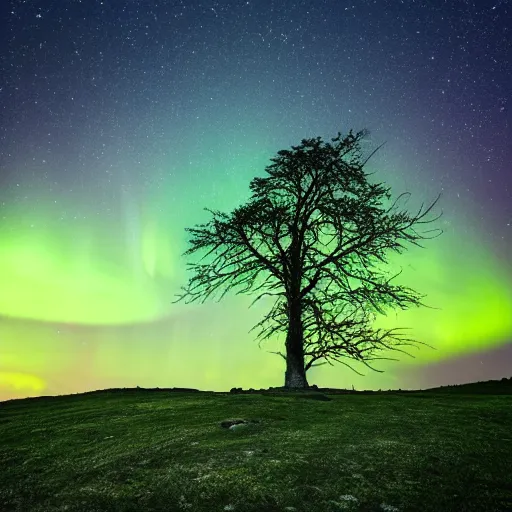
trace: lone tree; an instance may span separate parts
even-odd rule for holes
[[[417,241],[437,236],[443,232],[435,229],[419,234],[415,227],[436,221],[440,216],[430,220],[424,219],[437,202],[440,196],[424,211],[423,205],[415,216],[395,209],[397,201],[408,193],[400,195],[388,209],[382,204],[391,199],[390,189],[382,184],[371,184],[362,168],[379,147],[364,159],[360,142],[367,134],[366,130],[355,133],[351,130],[345,137],[339,134],[327,144],[320,137],[302,140],[301,145],[279,151],[265,170],[268,176],[254,178],[250,184],[251,196],[247,203],[229,214],[206,209],[213,217],[208,223],[185,229],[191,234],[190,247],[183,255],[205,252],[198,263],[187,263],[193,274],[174,302],[202,302],[220,292],[219,300],[231,289],[238,288],[237,294],[251,292],[258,294],[250,306],[263,297],[273,297],[273,306],[265,318],[251,329],[259,328],[260,342],[279,332],[286,332],[286,354],[275,352],[286,360],[285,388],[307,388],[306,370],[333,360],[340,362],[341,357],[360,361],[373,370],[368,361],[392,358],[374,357],[375,352],[388,349],[408,353],[398,347],[420,342],[406,337],[396,329],[371,329],[377,313],[384,314],[387,307],[406,309],[411,305],[420,306],[422,297],[410,288],[390,283],[398,274],[390,276],[377,267],[387,264],[386,253],[391,250],[401,254],[406,241],[423,248]],[[436,230],[438,235],[424,236]]]

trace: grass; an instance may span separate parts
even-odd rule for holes
[[[109,390],[78,395],[18,400],[0,403],[0,511],[50,511],[147,511],[236,512],[437,511],[512,511],[512,395],[435,392],[364,394],[327,394],[331,401],[306,399],[310,395],[202,393],[136,390]],[[260,420],[231,429],[221,427],[221,421],[231,418]]]

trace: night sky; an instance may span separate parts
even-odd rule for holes
[[[118,387],[190,387],[207,390],[284,385],[284,361],[269,350],[278,350],[285,337],[258,345],[249,329],[265,315],[269,303],[247,309],[254,296],[227,296],[222,302],[191,305],[170,303],[189,277],[185,270],[188,227],[210,219],[205,207],[229,212],[249,199],[249,180],[262,175],[272,156],[308,137],[332,138],[339,132],[369,128],[368,151],[386,142],[366,167],[397,196],[407,190],[413,197],[402,206],[414,214],[423,201],[428,205],[441,191],[442,236],[391,260],[404,269],[402,282],[427,295],[425,303],[440,309],[416,309],[382,318],[381,326],[412,327],[411,335],[436,347],[409,350],[415,359],[396,353],[400,361],[376,363],[382,374],[354,365],[363,378],[342,365],[325,365],[307,372],[310,385],[364,389],[419,388],[512,376],[512,7],[508,1],[321,0],[178,1],[20,0],[2,2],[0,117],[0,399]]]

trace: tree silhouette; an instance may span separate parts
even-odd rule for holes
[[[186,265],[194,273],[175,302],[203,301],[220,293],[219,301],[230,289],[237,288],[237,294],[250,292],[258,294],[250,306],[263,297],[273,297],[273,306],[265,318],[251,329],[259,328],[260,342],[279,332],[286,332],[285,353],[275,352],[286,360],[285,388],[307,388],[306,371],[332,360],[345,364],[340,358],[357,359],[376,372],[367,362],[379,359],[392,359],[373,355],[380,350],[395,350],[406,353],[401,347],[421,342],[405,337],[398,328],[386,330],[371,328],[377,313],[384,314],[387,307],[406,309],[411,305],[420,306],[422,297],[410,288],[390,283],[398,274],[391,277],[378,267],[388,263],[386,256],[387,251],[403,252],[405,241],[423,248],[417,241],[438,236],[443,231],[434,229],[419,235],[415,228],[439,219],[424,220],[441,196],[423,211],[423,206],[415,216],[395,209],[397,201],[409,193],[401,194],[391,206],[385,207],[383,202],[391,199],[390,188],[369,182],[363,167],[378,148],[364,159],[360,142],[369,133],[365,130],[355,133],[351,130],[346,136],[339,134],[327,144],[320,137],[302,140],[301,145],[279,151],[265,170],[268,176],[254,178],[250,184],[251,196],[247,203],[229,214],[207,209],[214,216],[208,223],[185,229],[191,234],[190,247],[183,255],[205,252],[199,262]],[[424,236],[437,230],[437,236]]]

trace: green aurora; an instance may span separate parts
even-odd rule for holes
[[[192,204],[176,202],[165,209],[163,196],[145,211],[129,200],[124,202],[123,214],[116,220],[59,219],[48,202],[38,201],[32,210],[22,212],[19,207],[8,210],[0,229],[2,248],[0,256],[0,310],[3,320],[0,325],[3,352],[0,370],[0,398],[45,393],[57,388],[72,391],[122,386],[165,387],[181,386],[218,390],[239,386],[259,388],[282,384],[283,359],[265,351],[278,349],[284,338],[280,337],[259,347],[248,330],[262,317],[269,302],[247,309],[252,297],[237,296],[202,305],[171,304],[174,295],[186,281],[185,260],[181,255],[186,248],[185,227],[207,219],[203,207],[219,208],[226,196],[234,198],[243,185],[241,180],[224,189],[222,196],[199,199]],[[404,269],[399,281],[427,295],[424,303],[437,309],[422,308],[389,314],[379,318],[376,325],[383,327],[411,327],[410,335],[436,348],[412,347],[408,350],[416,359],[395,352],[386,355],[401,359],[398,363],[383,361],[374,365],[388,373],[378,374],[357,365],[353,366],[366,375],[363,379],[341,365],[316,367],[309,372],[310,382],[333,387],[348,387],[349,382],[368,389],[400,384],[395,374],[401,365],[422,365],[498,346],[508,341],[512,330],[512,280],[505,267],[486,247],[482,240],[451,213],[449,220],[442,218],[443,236],[424,243],[426,249],[412,248],[403,254],[390,257],[390,270]],[[222,209],[229,211],[236,205],[232,203]]]

